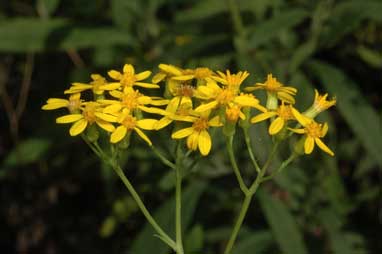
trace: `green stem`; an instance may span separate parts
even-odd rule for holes
[[[237,179],[240,188],[245,195],[247,195],[249,190],[248,189],[248,188],[244,182],[244,181],[241,175],[238,165],[237,165],[233,150],[233,144],[232,146],[233,140],[233,136],[230,136],[226,137],[226,146],[229,156],[230,161]]]
[[[176,182],[175,203],[176,201],[175,208],[175,228],[176,236],[177,254],[184,254],[182,239],[182,215],[181,217],[182,211],[181,207],[182,205],[181,195],[182,189],[182,171],[183,155],[181,149],[181,142],[178,142],[176,154],[176,165],[175,169],[176,173]]]
[[[269,166],[277,150],[278,144],[279,143],[275,143],[271,152],[266,162],[257,176],[250,188],[245,194],[245,198],[242,204],[242,206],[239,215],[237,219],[229,240],[225,249],[224,254],[230,254],[231,252],[243,222],[249,207],[252,198],[256,192],[262,181],[267,169]]]
[[[150,145],[150,147],[156,156],[167,166],[175,170],[176,170],[176,165],[169,160],[163,155],[152,145],[151,147]]]
[[[258,173],[260,173],[261,170],[256,160],[253,152],[250,138],[248,133],[248,129],[246,128],[242,128],[243,130],[244,135],[247,148],[251,160],[253,165]]]
[[[120,178],[130,193],[140,209],[147,220],[158,234],[159,234],[160,238],[164,241],[175,251],[177,251],[177,245],[163,230],[157,223],[145,206],[140,197],[124,173],[120,166],[114,163],[112,166],[114,170]]]
[[[298,155],[297,153],[292,153],[288,159],[282,162],[282,163],[277,170],[273,171],[271,175],[267,176],[265,176],[262,180],[262,182],[264,182],[272,179],[277,175],[282,172],[282,170],[286,168]]]
[[[224,254],[230,254],[236,239],[241,227],[247,212],[253,196],[253,194],[250,194],[246,195],[241,207],[241,209],[235,224],[229,240],[225,249]]]

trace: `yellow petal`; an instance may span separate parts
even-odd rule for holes
[[[151,75],[151,71],[143,71],[145,72],[141,72],[136,75],[135,76],[136,80],[139,81],[146,79]]]
[[[45,110],[52,110],[60,108],[66,107],[68,106],[68,102],[60,102],[56,103],[49,103],[42,106],[42,109]]]
[[[60,123],[58,124],[65,123],[70,123],[75,122],[83,118],[83,115],[81,114],[71,114],[67,115],[64,116],[60,117],[59,116],[56,120],[56,123]]]
[[[152,142],[150,140],[140,129],[136,128],[134,128],[134,129],[141,138],[147,143],[148,143],[149,146],[152,146]]]
[[[188,136],[187,141],[187,146],[190,150],[194,151],[196,150],[198,146],[199,134],[198,132],[193,132],[192,134]]]
[[[98,118],[108,122],[117,122],[117,117],[116,117],[112,115],[99,112],[96,112],[94,113],[97,118],[98,116]]]
[[[269,131],[268,129],[270,135],[274,135],[278,133],[283,127],[285,122],[284,121],[281,117],[277,117],[271,124],[269,127]]]
[[[117,89],[122,85],[119,83],[113,82],[115,83],[108,83],[110,84],[100,86],[100,89],[105,90],[113,90]]]
[[[182,75],[181,69],[180,71],[177,67],[171,65],[165,64],[159,64],[159,69],[161,69],[161,70],[176,76]]]
[[[328,124],[325,122],[322,128],[322,130],[321,137],[327,136],[326,135],[328,131]]]
[[[255,106],[259,105],[259,101],[255,98],[252,96],[247,95],[243,94],[245,95],[240,95],[235,97],[234,100],[234,102],[241,106],[248,107],[257,107]]]
[[[141,82],[135,82],[134,85],[146,88],[160,88],[160,86],[156,84],[147,83]]]
[[[267,111],[269,112],[262,113],[255,116],[251,119],[251,123],[257,123],[263,121],[272,117],[276,115],[277,115],[277,113],[272,111]]]
[[[47,100],[47,104],[54,103],[67,103],[68,105],[69,101],[66,99],[56,98],[50,98]]]
[[[291,110],[292,108],[292,113],[296,119],[301,125],[305,127],[308,124],[312,121],[311,119],[305,116],[304,116],[300,113],[294,108],[292,106]]]
[[[158,120],[154,119],[141,119],[143,120],[138,120],[136,124],[139,128],[146,130],[152,130],[154,129],[154,125],[156,124]]]
[[[314,138],[308,136],[308,138],[307,136],[304,144],[304,148],[305,154],[311,154],[314,148]]]
[[[186,137],[190,135],[194,132],[194,129],[192,127],[188,127],[188,128],[181,129],[173,133],[172,132],[171,138],[176,139],[180,139]]]
[[[163,80],[166,76],[166,74],[161,72],[160,72],[155,75],[154,76],[152,79],[152,82],[156,84]]]
[[[167,117],[164,117],[159,120],[158,121],[154,126],[155,131],[156,130],[159,130],[169,125],[173,120],[171,120],[171,119]]]
[[[163,99],[159,99],[153,100],[155,98],[151,97],[152,101],[151,99],[150,104],[152,105],[159,106],[168,105],[169,101],[170,100]]]
[[[69,132],[71,136],[75,136],[83,132],[85,129],[88,123],[85,119],[82,119],[78,121],[73,124],[69,131]]]
[[[218,105],[218,102],[217,101],[213,101],[208,103],[202,104],[195,109],[195,112],[202,113],[200,112],[204,112],[210,110],[214,108]]]
[[[325,152],[332,156],[334,156],[334,152],[322,142],[319,138],[315,138],[315,141],[319,148]]]
[[[112,143],[116,143],[123,139],[126,135],[127,132],[127,128],[125,126],[121,125],[117,127],[111,135],[110,138],[110,142]]]
[[[123,93],[119,91],[113,90],[114,91],[110,91],[109,94],[114,97],[117,98],[122,98],[123,97]]]
[[[122,107],[121,104],[113,104],[111,105],[110,105],[106,107],[103,109],[103,113],[109,114],[111,113],[115,113],[121,110]]]
[[[305,132],[305,130],[303,129],[289,128],[288,127],[289,130],[295,133],[300,134],[304,134]]]
[[[295,100],[292,95],[289,94],[285,92],[277,92],[277,97],[281,100],[288,103],[293,104],[295,103]]]
[[[109,132],[113,132],[115,129],[115,128],[111,123],[104,121],[100,120],[96,120],[96,124],[103,129]]]
[[[116,80],[120,80],[122,78],[122,74],[119,72],[115,70],[112,70],[108,72],[108,75],[112,78]]]
[[[219,127],[223,125],[221,121],[220,122],[220,117],[218,116],[216,116],[212,118],[208,121],[208,125],[214,127]]]
[[[207,130],[202,130],[198,138],[198,145],[200,153],[204,156],[208,155],[211,149],[211,142],[212,144],[211,138]]]
[[[130,64],[125,64],[123,68],[123,72],[126,73],[128,73],[134,75],[135,73],[134,67]]]
[[[178,76],[172,77],[173,80],[181,81],[185,81],[190,80],[194,78],[194,75],[182,75]]]

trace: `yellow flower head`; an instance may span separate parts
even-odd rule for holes
[[[323,124],[319,124],[312,119],[305,116],[300,113],[295,109],[291,109],[293,114],[297,120],[304,128],[297,129],[289,128],[292,131],[299,134],[305,134],[305,138],[304,147],[305,154],[311,154],[314,148],[315,143],[322,150],[332,156],[334,156],[334,152],[328,147],[324,144],[320,138],[323,138],[327,134],[328,128],[327,123]]]
[[[198,81],[198,85],[203,84],[205,84],[207,78],[211,78],[216,77],[216,75],[213,71],[208,68],[204,67],[199,67],[195,69],[190,69],[182,70],[182,75],[176,75],[171,78],[172,80],[181,81],[189,81],[193,79],[195,79]]]
[[[297,89],[292,87],[286,86],[285,86],[281,83],[277,81],[278,80],[271,75],[273,74],[268,74],[266,82],[262,83],[257,83],[253,86],[246,87],[245,90],[250,92],[256,90],[261,89],[265,90],[269,93],[274,94],[276,94],[277,98],[281,100],[290,104],[294,104],[295,100],[293,96],[295,96],[297,92]]]
[[[135,74],[135,70],[133,66],[130,64],[125,64],[123,68],[123,73],[122,73],[118,71],[114,70],[109,71],[108,74],[112,79],[118,80],[122,87],[129,87],[138,86],[146,88],[159,88],[159,86],[155,84],[146,83],[141,81],[146,79],[151,75],[151,71],[146,71]]]
[[[217,77],[212,77],[213,79],[222,84],[226,86],[228,87],[226,88],[232,89],[236,91],[238,91],[242,83],[249,75],[250,74],[246,71],[242,72],[242,70],[235,74],[231,74],[229,70],[226,70],[226,73],[223,73],[219,71],[217,72],[219,76]]]
[[[246,119],[245,115],[241,110],[242,107],[239,105],[232,103],[230,103],[226,108],[225,115],[226,119],[230,122],[232,123],[236,123],[240,117],[241,120],[245,120]]]
[[[114,127],[110,122],[116,122],[116,117],[112,115],[106,114],[102,112],[102,107],[99,103],[93,102],[86,102],[84,107],[81,108],[81,113],[76,113],[70,114],[60,117],[56,119],[56,123],[63,124],[69,123],[73,123],[72,127],[70,128],[69,132],[71,136],[75,136],[81,134],[85,130],[88,125],[95,123],[100,127],[109,132],[114,131]]]
[[[116,143],[120,141],[125,137],[128,132],[135,131],[147,144],[151,146],[153,144],[150,140],[144,133],[141,129],[146,130],[153,130],[154,126],[157,121],[158,120],[152,119],[143,119],[139,120],[130,113],[129,110],[125,109],[117,116],[117,121],[120,125],[114,130],[110,137],[110,142],[112,143]]]
[[[91,89],[93,93],[99,95],[103,94],[105,90],[109,91],[117,89],[120,87],[120,83],[112,83],[108,84],[105,78],[98,74],[92,74],[91,77],[94,80],[89,83],[90,84],[80,83],[72,83],[72,86],[68,89],[63,92],[66,94],[70,94],[83,92],[83,91]]]
[[[223,125],[220,121],[219,116],[216,116],[210,119],[209,120],[210,111],[199,114],[195,113],[194,115],[184,116],[177,116],[175,120],[190,122],[192,122],[192,126],[187,128],[181,129],[173,133],[171,137],[174,139],[181,139],[187,137],[187,145],[188,149],[194,151],[199,149],[200,153],[204,156],[208,155],[211,149],[212,141],[208,131],[208,127],[219,127]]]
[[[160,72],[153,76],[152,81],[155,85],[156,84],[166,79],[166,78],[170,78],[176,76],[182,76],[183,74],[183,70],[180,68],[173,65],[167,64],[163,64],[159,64],[158,68],[160,69]]]
[[[269,127],[268,131],[270,135],[274,135],[280,132],[285,125],[287,121],[295,119],[295,118],[292,112],[293,107],[290,105],[284,105],[284,103],[283,103],[274,111],[270,111],[262,113],[256,116],[251,119],[251,123],[257,123],[273,117],[277,116],[272,122]]]
[[[52,110],[60,108],[68,108],[69,112],[73,113],[74,112],[78,111],[83,103],[81,99],[80,98],[80,93],[76,93],[71,95],[70,95],[69,99],[53,98],[48,99],[46,104],[42,106],[43,111],[44,110]]]
[[[327,93],[323,95],[320,95],[318,91],[315,88],[315,96],[314,101],[311,107],[306,111],[303,114],[311,118],[313,118],[323,111],[324,111],[333,106],[336,104],[336,99],[334,98],[330,100],[327,99],[328,95]]]

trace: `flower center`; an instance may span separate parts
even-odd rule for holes
[[[122,100],[123,105],[127,108],[131,110],[136,108],[139,104],[138,101],[138,97],[139,99],[140,95],[138,91],[134,91],[123,95]]]
[[[226,105],[227,104],[233,100],[235,95],[233,90],[231,89],[223,89],[218,95],[216,99],[217,102],[222,105]]]
[[[132,87],[136,81],[135,75],[131,73],[127,73],[129,72],[125,73],[124,72],[121,82],[121,84],[128,87]]]
[[[194,88],[190,85],[179,85],[176,90],[176,94],[177,96],[192,97],[193,95]]]
[[[127,115],[124,119],[121,124],[125,126],[128,130],[134,129],[136,126],[136,118],[130,115]]]
[[[75,95],[71,95],[69,99],[69,101],[68,108],[70,112],[73,112],[79,109],[81,104],[81,101],[79,97]]]
[[[200,118],[194,122],[192,127],[197,131],[201,131],[207,129],[209,127],[208,122],[209,121],[205,118]]]
[[[236,105],[235,105],[231,107],[227,107],[225,114],[226,114],[226,119],[231,122],[236,122],[238,120],[240,113],[240,106]]]
[[[277,112],[278,116],[285,120],[289,120],[294,119],[296,118],[294,117],[291,109],[289,105],[288,106],[282,105],[280,105],[277,110]]]
[[[322,137],[322,124],[319,124],[315,122],[310,122],[312,123],[307,124],[304,129],[308,136],[312,137],[313,138],[317,138]]]
[[[96,92],[100,90],[100,86],[105,85],[106,83],[106,82],[105,78],[100,77],[100,78],[93,79],[95,80],[91,82],[91,85],[93,85],[93,91]]]
[[[87,105],[86,103],[85,109],[84,109],[82,114],[83,114],[85,120],[89,123],[94,123],[96,120],[95,111],[96,113],[97,104],[95,103],[88,103]]]
[[[266,87],[266,91],[267,90],[271,92],[276,92],[281,86],[281,85],[277,80],[276,78],[273,78],[271,74],[269,76],[268,74],[267,81],[265,83]]]

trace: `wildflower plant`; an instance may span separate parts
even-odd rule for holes
[[[334,156],[334,152],[322,141],[328,130],[328,123],[318,123],[314,118],[320,113],[335,105],[336,99],[327,100],[327,94],[321,95],[316,90],[313,105],[301,113],[295,103],[296,87],[285,86],[269,73],[265,82],[242,88],[243,84],[249,77],[248,71],[240,71],[236,73],[217,71],[204,67],[185,69],[167,64],[159,64],[159,71],[154,75],[148,70],[137,73],[135,68],[130,64],[125,64],[122,71],[112,70],[108,72],[109,79],[98,74],[92,74],[90,83],[74,83],[63,93],[68,95],[68,99],[50,98],[42,107],[43,111],[66,108],[66,113],[55,120],[60,124],[72,124],[68,132],[72,136],[79,135],[100,159],[111,166],[129,191],[147,220],[155,230],[161,240],[179,254],[184,254],[182,235],[181,210],[182,198],[182,178],[185,168],[185,160],[193,152],[198,153],[207,158],[213,149],[214,137],[211,133],[220,132],[225,138],[228,157],[239,186],[245,197],[240,211],[225,249],[225,254],[230,254],[253,197],[260,185],[276,176],[299,156],[312,153],[315,145],[330,156]],[[165,165],[175,172],[175,229],[176,235],[175,239],[171,238],[154,219],[120,166],[119,161],[122,151],[132,147],[131,134],[138,136]],[[269,122],[268,133],[272,138],[273,146],[265,163],[261,165],[255,156],[249,129],[260,122]],[[246,184],[236,160],[233,144],[238,129],[243,132],[249,159],[257,174],[251,185]],[[164,131],[164,127],[172,129],[171,138],[176,144],[173,162],[158,150],[150,137]],[[275,169],[270,170],[270,166],[279,146],[282,142],[290,142],[294,143],[290,156]],[[264,103],[255,95],[262,90],[266,90],[267,98]],[[100,136],[108,138],[108,142],[103,142],[99,142]],[[151,82],[147,81],[152,76]],[[102,132],[106,135],[98,135]]]

